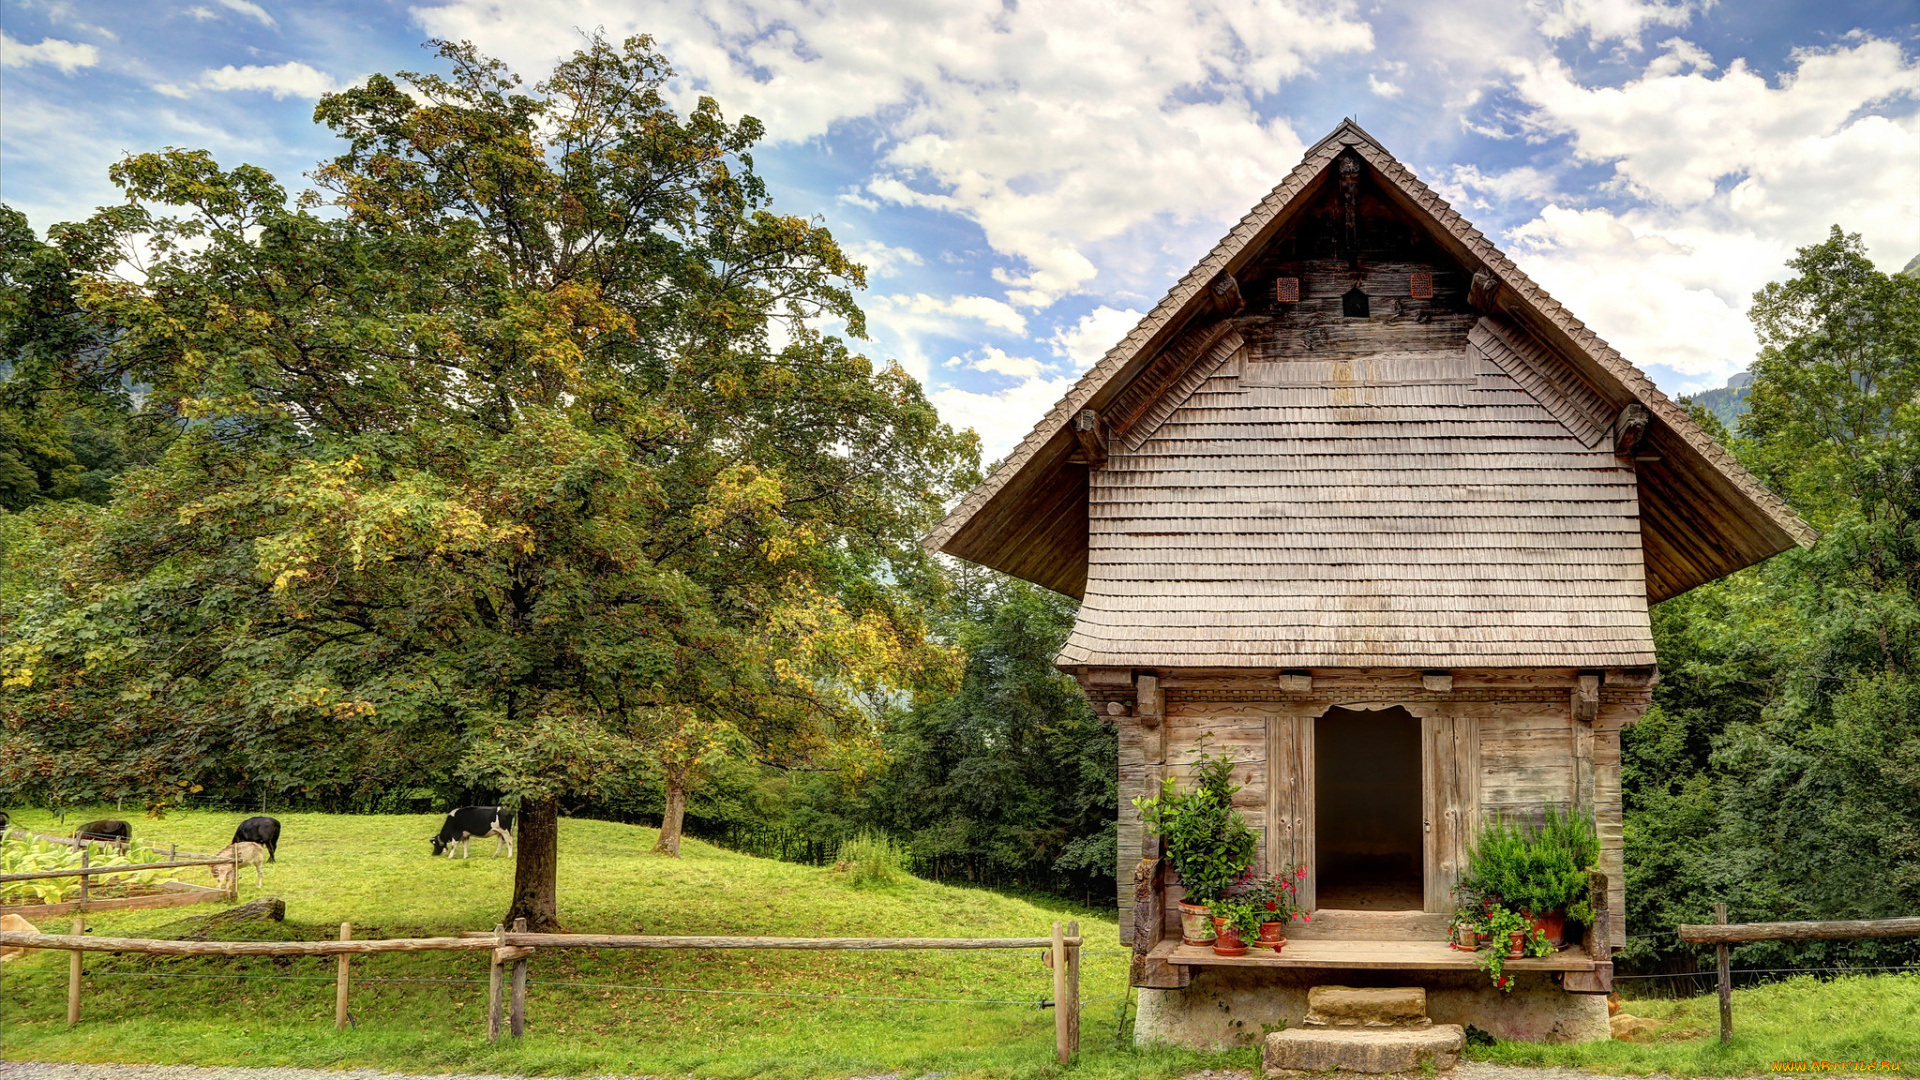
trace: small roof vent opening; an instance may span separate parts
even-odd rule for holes
[[[1341,297],[1343,316],[1347,317],[1364,318],[1370,315],[1368,295],[1356,284]]]

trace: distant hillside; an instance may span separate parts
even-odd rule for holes
[[[1901,273],[1913,276],[1920,276],[1920,254],[1917,254],[1914,258],[1910,260],[1902,270]]]
[[[1725,387],[1690,395],[1688,400],[1709,410],[1731,431],[1735,428],[1737,419],[1748,411],[1747,400],[1754,375],[1749,371],[1743,371],[1730,378]]]

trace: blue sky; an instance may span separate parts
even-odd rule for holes
[[[652,33],[677,68],[680,101],[710,93],[729,114],[760,116],[770,135],[755,157],[784,209],[817,215],[870,266],[871,354],[896,358],[923,381],[949,421],[976,428],[996,458],[1329,128],[1353,115],[1581,317],[1673,393],[1718,386],[1752,358],[1747,297],[1832,223],[1862,234],[1883,270],[1920,255],[1920,3],[1666,0],[1512,0],[1343,3],[1330,0],[987,0],[568,0],[287,1],[283,0],[0,0],[0,195],[43,228],[115,198],[105,169],[123,153],[173,145],[209,148],[226,164],[261,164],[290,185],[331,149],[310,119],[313,97],[373,73],[432,66],[419,43],[432,36],[469,39],[535,79],[587,29]]]

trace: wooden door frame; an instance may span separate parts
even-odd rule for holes
[[[1309,869],[1300,886],[1299,901],[1307,911],[1318,910],[1315,726],[1335,707],[1364,712],[1402,708],[1420,723],[1423,827],[1423,911],[1451,911],[1451,886],[1464,869],[1464,853],[1478,823],[1479,743],[1478,721],[1439,701],[1373,700],[1325,700],[1276,703],[1268,717],[1269,793],[1265,859],[1274,872],[1304,863]],[[1442,756],[1439,748],[1444,741],[1450,752]],[[1444,798],[1442,788],[1450,789],[1454,798]]]

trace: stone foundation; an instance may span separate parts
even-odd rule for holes
[[[1191,985],[1182,990],[1138,989],[1135,1041],[1142,1045],[1161,1042],[1207,1051],[1260,1044],[1268,1030],[1301,1028],[1308,1014],[1308,992],[1315,985],[1376,986],[1423,986],[1426,991],[1426,1012],[1436,1024],[1474,1025],[1500,1038],[1541,1042],[1585,1042],[1611,1038],[1604,995],[1566,993],[1545,974],[1518,976],[1512,992],[1501,993],[1480,972],[1334,971],[1270,970],[1220,967],[1200,969]]]

